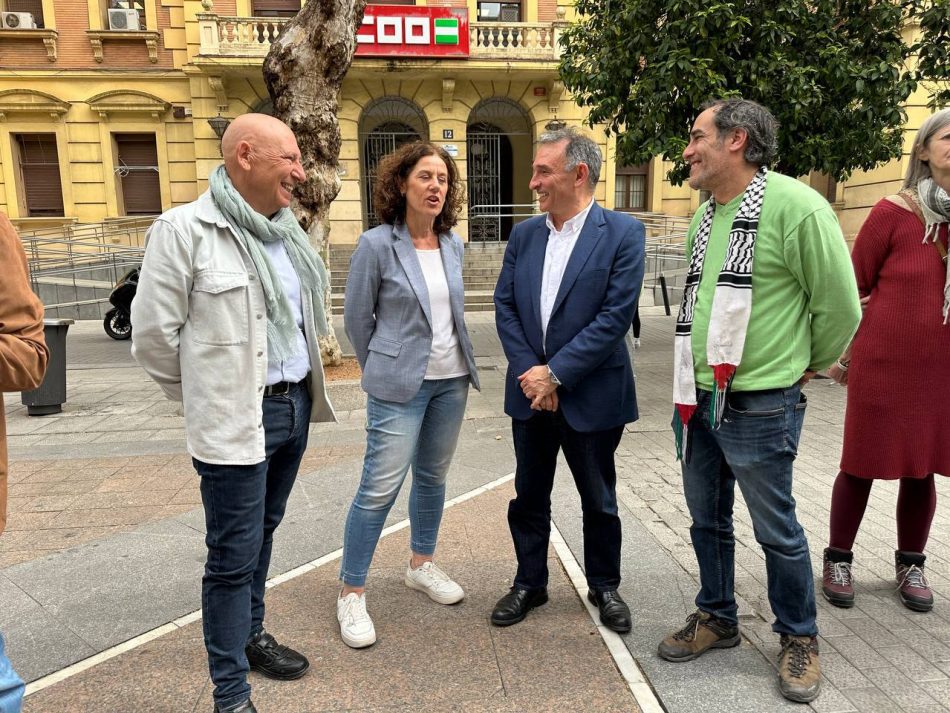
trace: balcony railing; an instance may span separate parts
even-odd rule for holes
[[[554,61],[558,56],[558,42],[559,28],[553,23],[470,23],[470,50],[472,58],[498,58],[502,59]]]
[[[475,23],[469,25],[471,59],[489,59],[555,61],[559,55],[558,39],[563,22],[537,23]],[[220,16],[209,13],[198,14],[200,29],[200,56],[262,58],[266,56],[272,43],[280,34],[283,27],[289,20],[285,18],[244,17]]]

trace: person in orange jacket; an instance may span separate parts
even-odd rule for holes
[[[28,390],[37,387],[45,375],[49,353],[45,343],[43,324],[43,305],[30,288],[25,254],[16,231],[6,216],[0,212],[0,263],[4,275],[0,282],[0,392]],[[4,652],[4,641],[0,634],[0,713],[19,713],[25,685],[12,668]],[[4,411],[0,407],[0,534],[4,530],[6,523],[7,485],[7,450]]]

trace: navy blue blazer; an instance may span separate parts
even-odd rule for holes
[[[562,383],[558,390],[559,406],[569,426],[579,432],[601,431],[634,421],[638,418],[634,380],[624,337],[630,327],[640,293],[644,270],[645,233],[643,224],[632,216],[604,209],[594,203],[567,264],[547,328],[546,345],[541,343],[540,298],[544,260],[549,233],[545,215],[534,217],[515,226],[510,235],[501,273],[494,293],[496,328],[509,363],[505,385],[505,414],[524,421],[535,415],[516,378],[532,366],[547,364]]]

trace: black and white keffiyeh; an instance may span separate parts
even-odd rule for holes
[[[710,421],[714,428],[720,425],[727,390],[741,360],[752,304],[752,273],[755,244],[766,185],[767,168],[763,166],[755,174],[746,189],[731,227],[725,259],[717,281],[712,302],[707,341],[707,361],[713,370],[715,385]],[[696,410],[697,403],[691,334],[694,311],[707,247],[717,203],[710,198],[694,239],[681,306],[677,318],[674,343],[674,428],[676,435],[677,457],[688,461],[688,425]]]

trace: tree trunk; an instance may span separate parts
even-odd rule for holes
[[[274,114],[288,125],[296,135],[308,181],[297,187],[292,209],[316,249],[329,261],[325,243],[329,228],[329,206],[340,190],[340,180],[337,171],[341,140],[337,116],[339,95],[344,77],[351,64],[356,45],[355,37],[363,16],[366,0],[310,0],[292,20],[284,26],[264,61],[263,74],[274,108]],[[329,336],[320,342],[324,364],[339,364],[343,357],[332,326],[332,306],[329,284],[325,296]]]

